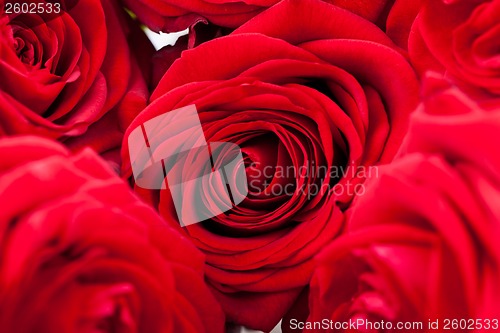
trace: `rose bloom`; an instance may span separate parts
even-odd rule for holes
[[[0,18],[0,135],[33,134],[59,139],[78,148],[84,145],[91,146],[101,153],[119,145],[125,129],[131,120],[146,104],[148,94],[141,68],[127,43],[139,46],[137,52],[146,57],[151,48],[140,35],[140,30],[134,25],[115,1],[86,0],[72,1],[61,1],[61,14],[6,14],[4,10],[8,8],[2,0]],[[25,1],[30,4],[37,3],[49,5],[43,1]],[[17,5],[21,2],[11,1]],[[78,137],[86,134],[85,138]]]
[[[117,333],[192,332],[222,332],[224,324],[223,314],[203,279],[204,257],[192,244],[166,225],[153,209],[141,202],[121,179],[89,148],[73,156],[59,144],[39,137],[25,136],[0,140],[0,154],[5,157],[0,160],[0,199],[2,206],[0,218],[0,325],[2,332],[20,333],[37,332],[113,332]]]
[[[213,40],[186,52],[173,64],[152,95],[152,102],[134,121],[127,131],[126,136],[145,122],[168,111],[192,104],[196,105],[207,142],[231,142],[241,147],[250,192],[244,201],[225,214],[221,214],[202,223],[180,227],[169,190],[150,190],[135,186],[137,192],[160,211],[165,219],[180,230],[207,255],[207,278],[231,321],[257,329],[270,330],[277,323],[309,280],[312,267],[311,257],[337,235],[343,224],[343,210],[347,208],[354,195],[353,188],[363,182],[364,176],[357,172],[372,165],[391,161],[406,131],[410,111],[415,108],[418,90],[415,74],[403,56],[393,49],[391,41],[373,24],[347,11],[320,1],[303,2],[285,1],[264,12],[228,36]],[[224,187],[214,178],[200,187],[184,191],[184,201],[193,203],[192,211],[210,210],[210,205]],[[157,134],[167,140],[163,146],[159,144],[158,151],[189,142],[190,133],[185,123],[167,126],[177,130]],[[127,139],[123,148],[124,161],[129,161]],[[131,175],[130,165],[124,165],[123,173],[126,178]],[[301,168],[310,174],[298,174],[282,172],[289,169],[299,172]],[[323,174],[314,171],[319,166],[327,171]],[[344,169],[336,176],[329,171]]]
[[[187,0],[183,1],[169,0],[123,0],[127,7],[131,9],[139,18],[143,22],[154,31],[173,32],[181,31],[193,26],[198,22],[209,23],[219,27],[232,29],[237,28],[262,11],[280,2],[279,0],[242,0],[238,1],[224,0],[213,1],[209,0]],[[396,0],[363,0],[359,1],[345,0],[323,0],[326,2],[348,10],[381,26],[385,24],[385,19]],[[408,6],[412,4],[404,4]]]
[[[189,0],[178,1],[174,0],[122,0],[127,7],[147,26],[155,32],[178,32],[189,28],[189,34],[178,39],[175,45],[166,45],[153,56],[153,77],[150,85],[155,87],[166,71],[184,50],[192,48],[204,42],[227,35],[264,10],[277,4],[280,0],[251,0],[235,1],[223,0],[219,1]],[[387,30],[389,36],[405,50],[411,25],[423,0],[362,0],[358,1],[348,0],[323,0],[323,1],[345,9],[374,23],[383,30]],[[400,44],[401,39],[405,41]],[[302,0],[307,2],[312,0]]]
[[[489,0],[467,0],[439,1],[426,1],[413,25],[409,45],[409,50],[412,62],[419,72],[423,73],[429,69],[443,73],[459,82],[478,87],[492,94],[500,94],[500,51],[499,47],[500,31],[500,0]]]
[[[431,332],[427,322],[439,320],[439,330],[443,329],[447,319],[466,319],[454,331],[461,332],[498,330],[500,315],[500,251],[498,244],[500,233],[500,212],[498,204],[500,200],[500,158],[494,139],[500,130],[500,104],[493,110],[485,111],[457,89],[449,87],[436,95],[428,97],[412,119],[412,123],[400,157],[391,164],[380,168],[380,177],[367,182],[367,193],[358,199],[351,212],[345,235],[336,240],[318,256],[318,264],[311,283],[309,323],[327,318],[339,322],[362,320],[391,322],[395,330],[398,322],[423,322],[423,329],[406,329],[411,332],[418,331]],[[391,330],[369,330],[369,326],[360,326],[357,330],[374,332]],[[425,88],[432,90],[442,85],[434,82]]]

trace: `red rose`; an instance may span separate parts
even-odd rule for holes
[[[396,331],[398,323],[422,323],[422,328],[406,326],[406,331],[443,331],[447,319],[453,320],[447,326],[454,331],[461,332],[498,330],[500,315],[500,284],[500,251],[498,245],[500,234],[500,173],[500,159],[494,139],[500,130],[500,106],[493,112],[484,111],[455,88],[450,88],[437,95],[429,97],[413,117],[411,126],[403,149],[404,155],[391,164],[380,168],[380,178],[370,182],[366,195],[359,198],[353,207],[345,235],[337,239],[318,256],[318,264],[311,285],[309,326],[325,318],[339,323],[360,320],[359,331],[388,331],[388,321]],[[369,329],[365,320],[379,324],[384,320],[386,329]],[[438,320],[440,326],[429,329],[429,320],[434,323]],[[333,332],[350,331],[346,329],[329,329]],[[433,83],[434,88],[441,86]]]
[[[410,41],[409,50],[412,61],[419,72],[423,73],[428,70],[438,71],[444,73],[458,81],[482,88],[486,91],[495,94],[500,94],[500,51],[499,47],[500,31],[500,0],[487,1],[483,0],[474,0],[440,1],[434,0],[426,2],[413,26]]]
[[[234,29],[240,26],[264,10],[280,2],[280,0],[243,0],[239,1],[225,0],[214,1],[206,0],[186,0],[181,2],[174,0],[122,0],[149,28],[155,31],[172,32],[181,31],[193,26],[199,22],[209,23],[221,27]],[[373,22],[379,22],[384,25],[384,21],[395,0],[323,0],[326,2],[348,10]]]
[[[1,1],[0,19],[0,113],[0,135],[33,134],[64,140],[85,134],[95,123],[113,118],[114,127],[98,125],[101,136],[97,143],[91,129],[86,142],[102,152],[118,145],[123,134],[123,128],[120,132],[115,127],[127,127],[131,117],[135,116],[145,105],[148,95],[143,75],[127,42],[133,41],[145,55],[149,47],[143,45],[144,41],[136,38],[138,28],[131,24],[124,12],[114,1],[84,0],[74,1],[61,1],[61,14],[6,14],[4,10],[14,11],[6,3],[20,4],[20,1]],[[137,104],[120,105],[124,98],[135,100]],[[26,1],[30,3],[50,4],[43,1]],[[105,139],[102,135],[103,130],[109,134]]]
[[[154,72],[151,86],[155,87],[168,68],[180,55],[182,51],[192,48],[204,42],[230,34],[233,30],[268,8],[278,3],[280,0],[229,1],[225,0],[215,2],[203,0],[190,0],[181,2],[173,0],[122,0],[139,19],[151,29],[157,32],[177,32],[189,28],[189,34],[179,38],[173,46],[167,45],[154,56],[153,62]],[[381,29],[385,30],[386,22],[389,13],[395,17],[408,16],[406,12],[412,12],[419,2],[424,0],[413,0],[406,2],[402,0],[396,2],[395,10],[391,10],[396,0],[323,0],[323,1],[345,9],[366,19],[377,24]],[[404,34],[405,29],[409,31],[412,22],[407,21],[404,27],[399,20],[390,20],[390,37],[399,42],[399,36]],[[407,33],[404,48],[407,49]]]
[[[409,113],[416,105],[417,83],[412,69],[403,57],[393,49],[390,40],[373,24],[347,11],[319,1],[285,1],[264,12],[228,36],[210,41],[184,53],[167,72],[152,96],[152,103],[134,120],[125,137],[146,121],[172,110],[195,103],[208,142],[233,142],[242,148],[250,191],[244,202],[229,212],[202,223],[180,228],[169,190],[144,190],[136,185],[137,192],[158,209],[168,222],[182,230],[207,256],[207,276],[231,321],[255,328],[270,330],[279,320],[301,290],[309,281],[313,255],[337,234],[343,223],[343,211],[352,200],[354,187],[364,180],[357,170],[391,160],[406,130]],[[161,149],[172,149],[189,141],[190,129],[180,122],[175,133],[167,129],[153,140],[169,139]],[[188,202],[205,202],[208,210],[213,197],[217,195],[220,183],[214,178],[211,183],[185,194]],[[128,144],[124,141],[124,161],[129,161]],[[326,169],[326,174],[313,174],[315,166]],[[124,176],[130,176],[130,166],[124,165]],[[301,168],[310,172],[308,176],[300,173]],[[288,192],[276,193],[291,188]]]
[[[2,206],[0,218],[0,325],[2,332],[16,333],[41,332],[145,332],[221,332],[223,328],[223,314],[203,280],[203,256],[186,240],[166,225],[154,211],[137,198],[123,181],[116,177],[109,167],[90,150],[72,156],[58,144],[35,137],[19,137],[0,140],[0,155],[9,157],[0,160],[0,199]]]

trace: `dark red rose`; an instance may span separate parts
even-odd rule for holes
[[[89,137],[82,140],[102,152],[118,145],[130,119],[145,106],[148,94],[141,68],[134,53],[149,54],[150,45],[145,45],[137,32],[138,28],[134,25],[115,1],[85,0],[61,2],[62,14],[6,14],[3,9],[8,9],[6,3],[20,3],[20,1],[1,1],[0,18],[0,135],[35,134],[65,141],[88,133]],[[93,124],[98,127],[101,137],[96,143],[92,129]],[[112,117],[117,126],[96,125],[101,120],[108,122]],[[120,103],[124,98],[136,100],[135,105],[128,102],[124,105]],[[133,44],[139,51],[131,50],[127,43]],[[30,3],[47,4],[43,1],[26,1]],[[116,129],[121,125],[121,133]],[[67,11],[62,10],[69,4]]]
[[[203,280],[203,255],[183,237],[164,223],[155,211],[139,200],[128,187],[95,153],[88,149],[76,155],[72,155],[60,145],[39,137],[25,136],[0,140],[0,154],[5,157],[0,160],[0,199],[2,203],[0,214],[0,325],[2,332],[16,333],[77,332],[153,333],[174,332],[222,332],[224,323],[222,311]]]
[[[155,87],[166,71],[184,50],[193,48],[204,42],[230,34],[234,29],[240,26],[262,11],[278,3],[280,0],[241,1],[237,2],[224,0],[216,2],[201,0],[193,0],[180,2],[169,0],[123,0],[128,7],[150,28],[155,31],[176,32],[189,28],[188,35],[180,37],[175,44],[166,46],[155,54],[153,64],[153,78],[151,86]],[[396,18],[387,22],[389,35],[405,50],[407,49],[408,33],[415,17],[408,14],[415,13],[422,0],[355,0],[323,0],[323,1],[348,10],[376,24],[385,31],[386,23],[389,13]],[[398,42],[405,37],[404,46]],[[400,19],[405,18],[404,24]]]
[[[224,0],[213,1],[207,0],[187,0],[183,1],[169,0],[122,0],[148,27],[155,31],[172,32],[180,31],[193,26],[199,22],[208,23],[221,27],[234,29],[240,26],[264,10],[280,2],[280,0],[242,0],[238,1]],[[373,22],[379,22],[383,25],[388,13],[395,0],[323,0],[326,2],[348,10]]]
[[[426,2],[412,28],[409,50],[412,61],[418,71],[422,73],[428,70],[439,71],[460,82],[479,87],[492,94],[500,94],[500,36],[500,0],[473,0],[439,1],[435,0]]]
[[[500,172],[500,158],[494,139],[500,130],[500,104],[493,110],[483,110],[456,88],[451,87],[425,99],[420,109],[415,113],[400,156],[392,164],[380,167],[380,178],[367,181],[367,192],[353,204],[345,235],[337,239],[318,256],[318,264],[311,283],[309,326],[324,319],[338,322],[361,321],[358,331],[385,332],[396,330],[398,323],[422,322],[422,329],[405,327],[408,332],[429,332],[445,330],[446,320],[450,318],[449,329],[458,332],[478,332],[495,331],[499,328],[500,306],[500,249],[497,244],[500,234]],[[390,322],[394,329],[370,329],[365,320],[375,323]],[[431,90],[447,86],[432,82],[427,88]],[[437,319],[440,326],[429,329],[429,319],[433,324]],[[331,329],[330,332],[343,332],[349,329]]]
[[[375,25],[347,11],[320,1],[284,1],[256,17],[230,35],[213,40],[183,53],[165,75],[152,96],[152,103],[136,118],[127,132],[126,137],[146,121],[180,107],[195,104],[208,142],[232,142],[239,145],[243,153],[250,193],[238,207],[204,222],[180,228],[169,190],[148,190],[136,185],[137,192],[160,211],[167,221],[178,228],[207,254],[207,276],[230,321],[254,328],[269,330],[276,324],[309,280],[312,267],[311,258],[338,233],[343,223],[343,210],[349,206],[356,185],[361,184],[365,176],[357,171],[375,164],[389,162],[397,150],[406,131],[409,112],[415,108],[418,91],[415,75],[403,56],[392,48],[392,43]],[[158,150],[174,149],[180,144],[189,144],[191,129],[181,118],[171,129],[166,128],[150,141],[161,146]],[[201,187],[184,193],[186,202],[205,203],[208,211],[221,186],[215,177]],[[128,141],[124,141],[124,161],[128,161]],[[123,168],[125,177],[131,176],[129,164]],[[319,167],[327,172],[311,174]],[[301,168],[310,174],[301,173]]]

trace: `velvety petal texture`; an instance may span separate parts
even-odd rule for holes
[[[485,326],[473,324],[471,329],[456,328],[457,332],[483,332],[498,326],[500,303],[496,295],[500,295],[500,251],[497,243],[500,236],[500,211],[497,206],[500,199],[500,160],[494,139],[500,129],[500,103],[490,110],[485,110],[455,87],[445,83],[427,82],[426,89],[427,96],[419,109],[413,116],[409,132],[398,158],[389,165],[381,167],[379,177],[369,180],[366,194],[358,198],[349,215],[346,233],[335,241],[318,256],[318,264],[311,283],[309,322],[320,321],[325,318],[341,322],[352,320],[384,321],[393,323],[423,322],[423,328],[406,330],[430,332],[428,321],[439,320],[440,329],[444,327],[446,319],[481,319]],[[357,330],[368,330],[366,325]],[[348,331],[331,329],[331,332]]]
[[[240,26],[264,10],[280,2],[279,0],[188,0],[181,1],[170,0],[122,0],[139,18],[143,22],[154,31],[173,32],[181,31],[187,28],[192,27],[198,23],[211,24],[221,27],[234,29]],[[324,0],[324,2],[332,4],[350,11],[372,22],[385,25],[385,20],[395,0]],[[306,3],[311,0],[300,0]]]
[[[141,201],[101,158],[89,149],[73,155],[59,144],[39,137],[19,136],[0,140],[0,154],[9,158],[0,160],[0,199],[2,203],[0,215],[0,325],[2,332],[21,333],[46,333],[53,332],[70,333],[107,332],[112,333],[223,332],[224,317],[220,307],[204,281],[204,256],[188,241],[167,225],[154,210]]]
[[[88,134],[89,145],[100,146],[102,152],[117,147],[130,118],[126,113],[131,112],[135,115],[145,106],[148,96],[143,70],[136,58],[149,56],[152,51],[150,44],[134,52],[129,47],[129,42],[139,45],[148,39],[136,32],[138,28],[116,1],[83,0],[75,1],[60,1],[60,14],[55,14],[56,8],[53,3],[42,1],[25,1],[29,4],[39,4],[44,8],[51,8],[53,13],[8,14],[4,12],[4,1],[0,1],[2,10],[0,19],[0,135],[35,134],[65,141]],[[101,120],[105,122],[113,116],[122,128],[108,130],[109,136],[96,143],[90,128]],[[119,103],[125,98],[140,98],[134,110]]]
[[[229,211],[202,223],[180,227],[169,190],[148,190],[135,185],[136,191],[147,201],[157,207],[163,217],[182,232],[207,255],[207,278],[214,292],[222,304],[229,321],[258,329],[269,330],[276,325],[308,282],[313,268],[312,257],[339,233],[344,223],[344,213],[372,166],[391,161],[407,129],[409,114],[416,107],[418,94],[416,76],[405,58],[397,51],[389,38],[374,24],[348,11],[321,1],[283,1],[252,19],[231,34],[202,44],[191,50],[183,52],[181,58],[174,62],[152,94],[151,103],[133,122],[127,131],[126,136],[146,121],[172,110],[195,104],[207,142],[231,142],[241,146],[250,192],[243,202]],[[214,178],[202,187],[184,191],[184,200],[210,205],[223,185]],[[175,133],[159,130],[159,137],[170,138],[157,149],[169,150],[169,142],[189,142],[190,128],[178,123]],[[124,141],[123,161],[129,161],[128,141]],[[131,166],[125,162],[122,173],[128,178],[131,174]],[[299,171],[308,170],[308,175]]]

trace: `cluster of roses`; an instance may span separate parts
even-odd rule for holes
[[[500,134],[500,0],[122,0],[61,0],[63,11],[58,15],[43,13],[8,14],[3,11],[8,0],[0,0],[0,263],[0,331],[7,333],[56,332],[221,332],[236,324],[269,332],[281,319],[284,332],[290,329],[289,321],[314,322],[326,319],[341,322],[360,318],[395,322],[461,318],[492,320],[500,318],[500,156],[496,142]],[[127,135],[144,122],[166,112],[192,104],[197,107],[207,141],[238,143],[245,159],[247,176],[258,175],[263,188],[249,194],[240,205],[207,221],[180,228],[169,190],[146,190],[132,184]],[[313,163],[318,166],[379,167],[380,172],[371,180],[350,171],[338,179],[328,176],[286,178],[265,176],[260,167],[299,167]],[[367,191],[361,196],[328,192],[313,196],[297,191],[292,195],[272,195],[265,186],[292,184],[298,188],[321,184],[365,184]],[[155,31],[172,32],[189,28],[189,34],[157,52],[152,48],[139,23]],[[202,188],[195,198],[208,200]],[[495,328],[474,325],[477,332]]]

